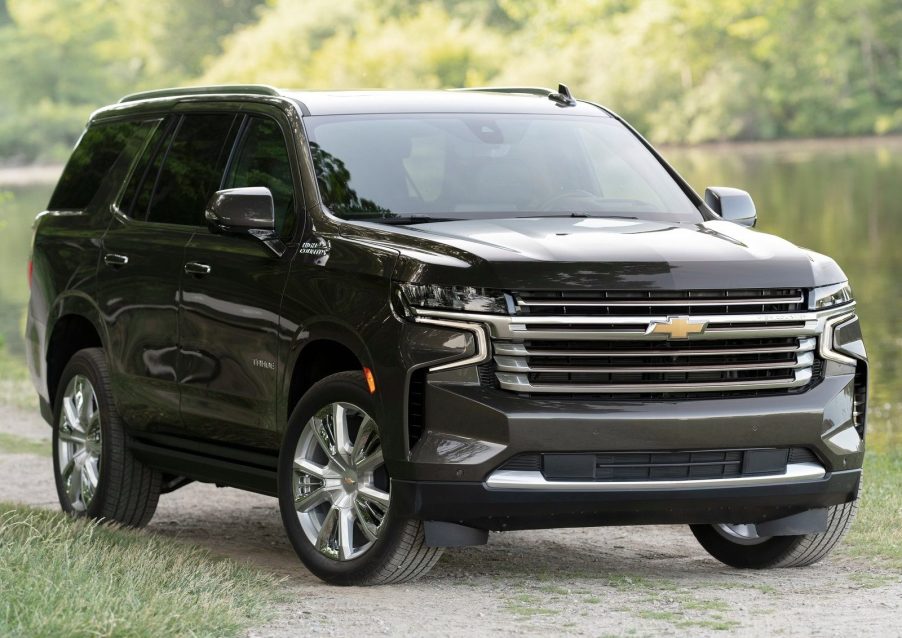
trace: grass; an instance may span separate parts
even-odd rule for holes
[[[37,441],[23,437],[3,432],[0,432],[0,452],[15,454],[31,454],[41,456],[50,456],[52,452],[51,445],[49,440]]]
[[[881,559],[884,565],[902,569],[902,492],[902,451],[894,450],[883,453],[868,453],[864,466],[863,492],[861,498],[861,505],[852,528],[842,547],[842,551],[858,556]]]
[[[133,638],[161,636],[222,637],[236,635],[269,618],[268,608],[280,599],[278,580],[226,559],[215,558],[202,549],[136,531],[100,525],[53,512],[0,504],[0,635],[12,637],[70,636],[99,638],[110,636]]]

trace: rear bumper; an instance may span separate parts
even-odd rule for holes
[[[647,489],[631,490],[605,489],[603,483],[591,489],[550,489],[532,490],[491,488],[484,482],[392,481],[392,506],[399,515],[415,519],[451,522],[482,529],[505,530],[614,525],[721,523],[726,522],[758,523],[787,516],[811,509],[849,502],[857,497],[861,473],[860,469],[832,472],[817,480],[735,487],[696,487],[684,489]]]

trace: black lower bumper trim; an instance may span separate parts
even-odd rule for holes
[[[820,480],[795,483],[719,488],[694,488],[675,490],[607,491],[603,490],[579,491],[538,490],[534,491],[491,489],[482,483],[464,482],[418,482],[393,480],[392,485],[392,506],[399,515],[416,519],[452,522],[487,530],[540,529],[547,528],[615,525],[737,523],[758,523],[853,500],[857,497],[861,473],[859,469],[833,473]]]

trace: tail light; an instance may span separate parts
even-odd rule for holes
[[[33,261],[29,258],[27,265],[27,278],[29,290],[31,288],[33,276]]]

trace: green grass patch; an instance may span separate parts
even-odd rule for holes
[[[902,570],[902,500],[899,495],[902,494],[902,451],[896,450],[884,453],[868,453],[865,462],[861,501],[857,517],[841,551],[855,555],[881,559],[883,564]]]
[[[98,637],[113,636],[131,638],[163,636],[221,637],[234,636],[269,618],[268,607],[282,598],[277,579],[229,560],[216,558],[205,550],[138,531],[105,526],[53,512],[0,504],[0,635],[13,637],[48,636]]]
[[[0,432],[0,452],[16,454],[31,454],[41,456],[51,456],[52,452],[51,448],[51,444],[49,440],[37,441],[23,437],[3,432]]]

